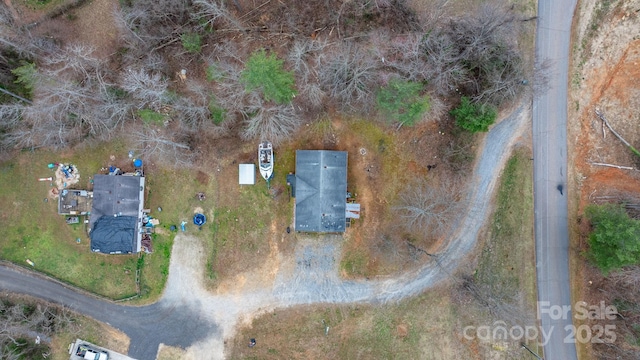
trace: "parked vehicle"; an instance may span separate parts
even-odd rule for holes
[[[274,164],[274,160],[273,147],[271,142],[265,141],[261,143],[260,142],[258,150],[259,168],[261,174],[264,179],[268,181],[270,180],[273,174]]]
[[[94,349],[86,344],[82,344],[78,346],[76,351],[76,355],[86,360],[108,360],[110,355],[105,351]]]

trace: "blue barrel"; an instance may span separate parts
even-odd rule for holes
[[[193,221],[195,225],[200,226],[206,223],[206,218],[204,214],[198,213],[194,215]]]
[[[135,159],[134,162],[133,161],[135,167],[138,168],[142,167],[143,163],[143,161],[139,159]]]

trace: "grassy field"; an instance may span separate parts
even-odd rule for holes
[[[533,231],[533,206],[532,163],[529,149],[518,148],[507,163],[502,175],[490,228],[486,236],[476,267],[473,271],[473,281],[477,290],[477,294],[467,294],[473,299],[468,306],[459,306],[457,310],[465,326],[476,326],[491,325],[498,321],[504,321],[508,325],[535,326],[537,297],[536,287],[535,246]],[[520,341],[508,341],[504,343],[497,341],[488,344],[478,341],[480,353],[493,358],[512,358],[516,356],[528,356],[520,346]],[[525,341],[533,351],[541,354],[542,350],[535,341]]]
[[[73,329],[69,329],[55,334],[50,343],[51,355],[48,359],[55,360],[69,360],[68,346],[78,338],[105,348],[121,353],[126,354],[130,345],[128,337],[123,333],[105,324],[92,319],[74,314],[77,327]]]
[[[340,266],[343,275],[347,277],[367,277],[394,272],[398,269],[399,265],[384,261],[375,253],[370,245],[376,235],[391,231],[390,226],[393,221],[390,207],[382,204],[393,204],[399,191],[406,185],[410,176],[406,170],[408,162],[414,158],[415,154],[405,150],[399,143],[401,134],[386,129],[373,122],[359,119],[352,119],[345,123],[345,128],[337,136],[344,137],[348,133],[351,138],[348,142],[354,146],[349,147],[349,190],[366,210],[346,234]],[[360,149],[366,149],[366,158],[359,153]],[[372,176],[362,170],[371,171]]]
[[[250,328],[241,329],[234,339],[228,342],[230,359],[429,359],[471,358],[471,353],[460,344],[458,334],[454,333],[455,314],[451,309],[445,288],[440,288],[395,305],[390,305],[379,307],[367,305],[300,307],[294,309],[278,310],[266,314],[255,320]],[[256,338],[257,346],[253,348],[247,348],[248,338]]]
[[[110,155],[116,156],[116,161],[126,159],[127,151],[121,143],[114,142],[96,147],[77,149],[72,152],[59,154],[46,151],[24,152],[10,161],[0,164],[0,206],[2,210],[0,221],[4,233],[0,240],[0,258],[25,266],[27,259],[34,263],[37,270],[84,289],[114,299],[126,298],[136,294],[136,268],[143,266],[141,285],[143,298],[156,297],[160,293],[166,278],[172,236],[166,231],[166,235],[156,234],[153,242],[156,252],[147,255],[139,262],[137,255],[108,256],[91,252],[84,224],[67,225],[63,216],[57,214],[57,200],[49,197],[51,182],[38,182],[37,178],[53,176],[53,172],[47,168],[47,164],[54,162],[75,164],[80,172],[80,182],[73,187],[88,188],[93,174],[110,163]],[[162,178],[153,174],[154,181],[162,182]],[[164,182],[174,181],[169,177]]]
[[[532,164],[529,151],[521,148],[517,150],[507,163],[503,171],[490,233],[482,252],[476,274],[477,279],[493,288],[500,289],[514,295],[519,291],[524,291],[524,298],[530,305],[534,305],[537,298],[535,287],[535,272],[533,226],[533,207]]]

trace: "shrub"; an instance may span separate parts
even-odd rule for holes
[[[630,218],[622,205],[614,204],[607,204],[603,205],[591,205],[586,209],[585,214],[590,221],[593,227],[592,231],[589,237],[589,248],[587,255],[594,264],[606,275],[612,270],[618,269],[622,267],[640,263],[640,221]]]
[[[429,98],[425,95],[420,95],[423,89],[423,85],[419,83],[394,79],[389,82],[388,85],[379,90],[377,96],[377,102],[378,108],[393,120],[409,126],[414,125],[429,108]]]
[[[283,60],[278,59],[274,54],[267,55],[264,48],[253,53],[247,61],[245,70],[241,74],[241,79],[247,92],[257,89],[261,91],[265,100],[283,104],[290,102],[296,94],[295,87],[294,73],[283,69]]]
[[[34,63],[27,63],[12,70],[11,69],[12,74],[17,78],[13,83],[20,85],[23,90],[22,92],[28,97],[32,97],[34,88],[37,80],[37,71]]]
[[[495,122],[497,115],[496,109],[492,106],[487,104],[472,103],[468,97],[462,97],[461,104],[450,112],[452,116],[454,116],[457,125],[470,132],[484,132],[488,131],[490,125],[491,125]]]
[[[211,97],[211,98],[208,104],[208,108],[210,113],[211,118],[214,124],[219,125],[223,122],[226,114],[225,110],[221,107],[219,105],[217,101],[214,97]]]
[[[144,123],[158,123],[162,124],[164,122],[165,116],[165,115],[150,109],[141,109],[137,111],[137,115],[142,119]]]
[[[181,35],[181,40],[183,48],[190,53],[195,54],[201,52],[202,43],[201,45],[202,40],[200,35],[196,33],[185,33]]]
[[[223,76],[223,74],[216,64],[212,64],[208,66],[207,67],[205,71],[207,81],[216,81],[220,80]]]

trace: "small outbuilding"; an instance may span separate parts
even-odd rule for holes
[[[141,176],[117,175],[94,175],[93,202],[89,222],[89,233],[91,240],[91,251],[109,254],[119,254],[138,253],[141,249],[142,234],[143,230],[142,222],[145,215],[143,211],[145,178]]]
[[[255,183],[255,165],[253,164],[239,164],[239,184],[242,185],[254,185]]]
[[[343,151],[311,150],[296,150],[295,181],[287,180],[292,186],[292,192],[295,199],[295,215],[294,225],[296,231],[307,232],[344,232],[347,225],[346,199],[347,195],[347,152]]]

